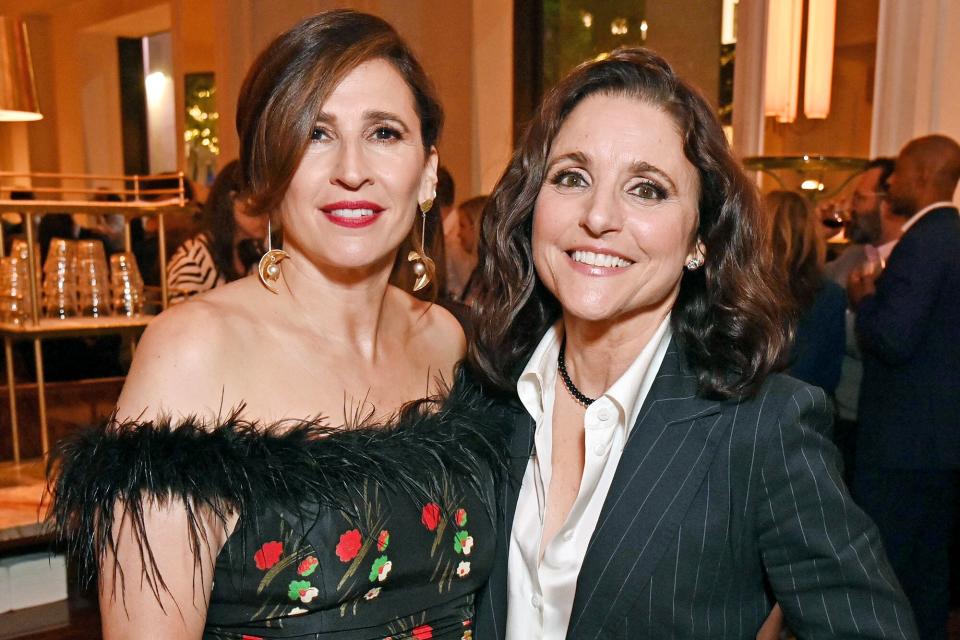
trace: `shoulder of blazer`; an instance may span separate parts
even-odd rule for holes
[[[832,406],[829,399],[821,388],[810,385],[785,374],[770,374],[756,393],[748,397],[733,398],[723,402],[720,410],[731,415],[735,423],[744,422],[755,424],[755,428],[751,430],[738,430],[744,437],[751,436],[762,440],[778,429],[784,422],[792,423],[804,416],[804,424],[821,435],[828,436],[832,428]]]

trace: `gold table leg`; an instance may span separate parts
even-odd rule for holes
[[[20,464],[19,428],[16,404],[16,394],[15,385],[14,364],[11,339],[8,337],[4,339],[7,374],[7,381],[9,402],[11,429],[12,435],[13,457],[15,464]]]
[[[41,433],[41,445],[43,457],[47,455],[49,451],[49,437],[46,411],[45,384],[42,357],[41,339],[35,337],[34,342],[34,351],[36,370],[39,411],[39,417]]]

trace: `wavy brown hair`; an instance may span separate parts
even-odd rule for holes
[[[559,304],[541,282],[534,269],[531,244],[533,207],[544,181],[550,148],[568,115],[586,97],[595,94],[623,95],[650,104],[670,115],[682,139],[685,156],[697,170],[700,186],[698,236],[705,246],[706,266],[683,274],[671,318],[674,334],[697,378],[701,394],[721,398],[754,393],[767,375],[777,367],[791,340],[790,324],[778,301],[786,297],[782,280],[772,268],[757,190],[732,155],[719,122],[708,102],[696,89],[676,76],[664,58],[644,48],[621,48],[602,60],[587,62],[570,73],[545,98],[493,192],[484,213],[479,248],[480,279],[478,300],[474,308],[475,338],[470,344],[469,361],[476,374],[494,388],[512,393],[517,375],[549,326],[562,314]]]
[[[411,90],[420,122],[422,143],[428,152],[437,143],[443,123],[443,112],[432,84],[409,47],[391,26],[381,18],[351,10],[333,10],[305,19],[272,41],[253,63],[241,88],[237,109],[237,129],[240,141],[240,159],[245,196],[249,198],[251,212],[263,214],[273,211],[281,201],[304,153],[324,102],[343,78],[362,63],[382,58],[393,65]]]
[[[796,192],[778,190],[767,193],[763,201],[767,220],[769,225],[772,249],[777,265],[786,279],[798,311],[806,309],[813,303],[817,293],[823,286],[823,270],[827,248],[819,233],[819,221],[812,215],[808,201]]]

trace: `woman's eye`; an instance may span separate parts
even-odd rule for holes
[[[630,193],[637,196],[642,199],[647,200],[663,200],[666,196],[664,190],[656,184],[648,182],[643,182],[631,188]]]
[[[317,142],[329,137],[327,133],[323,128],[319,127],[314,127],[311,132],[310,140],[313,142]]]
[[[555,175],[552,181],[555,185],[570,188],[578,188],[588,186],[585,177],[579,173],[570,171],[564,171]]]
[[[380,141],[401,139],[402,137],[401,133],[395,128],[384,126],[376,128],[374,132],[374,138]]]

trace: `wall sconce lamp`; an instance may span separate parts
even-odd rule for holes
[[[795,121],[798,105],[800,58],[804,0],[769,0],[767,20],[764,103],[764,114],[775,117],[778,122],[788,123]],[[807,0],[806,51],[804,93],[804,113],[807,118],[827,118],[830,106],[836,13],[836,0]]]
[[[29,121],[40,120],[43,116],[39,109],[26,28],[22,20],[10,17],[0,16],[0,121]]]

